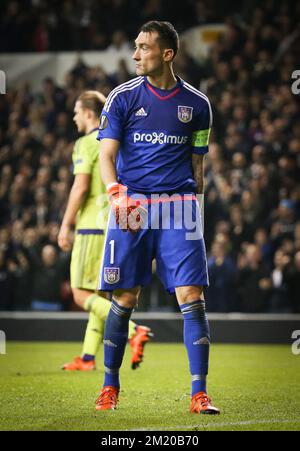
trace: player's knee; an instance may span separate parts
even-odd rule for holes
[[[194,302],[198,300],[204,303],[204,307],[205,306],[205,302],[203,298],[203,287],[201,286],[188,286],[184,287],[179,287],[176,289],[176,293],[179,304],[185,304],[189,303]]]
[[[135,308],[138,302],[138,298],[140,290],[138,289],[132,289],[128,290],[115,290],[113,294],[113,299],[118,302],[118,304],[126,308]]]
[[[79,307],[83,308],[85,300],[86,300],[86,296],[85,292],[79,289],[74,289],[72,290],[73,294],[73,297],[74,301]]]
[[[96,293],[101,297],[107,299],[107,300],[111,300],[111,293],[109,292],[107,292],[99,290]]]

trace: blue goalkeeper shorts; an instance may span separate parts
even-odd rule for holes
[[[117,289],[123,289],[146,285],[150,282],[152,274],[152,261],[156,258],[156,271],[165,288],[171,294],[175,292],[175,287],[196,285],[197,286],[208,286],[208,277],[205,245],[203,237],[203,230],[199,204],[194,194],[190,193],[182,195],[175,195],[171,197],[152,199],[149,195],[145,201],[141,201],[141,205],[146,208],[146,212],[143,216],[144,220],[143,228],[136,233],[121,230],[116,223],[114,213],[110,213],[99,278],[99,290],[110,291]]]

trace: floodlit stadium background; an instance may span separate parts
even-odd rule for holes
[[[57,245],[57,235],[72,182],[71,153],[77,133],[72,121],[74,101],[84,89],[97,89],[107,95],[114,87],[134,76],[131,60],[132,44],[140,25],[150,19],[170,20],[181,34],[181,47],[175,66],[177,74],[209,96],[213,107],[214,124],[209,153],[205,160],[205,234],[209,261],[210,286],[206,293],[208,312],[277,313],[291,314],[300,312],[300,97],[300,87],[294,72],[300,68],[300,4],[292,1],[266,1],[263,5],[257,1],[193,1],[177,2],[152,0],[86,1],[74,0],[56,1],[2,1],[0,27],[0,68],[6,76],[6,94],[0,95],[0,311],[31,311],[33,300],[58,303],[62,311],[76,310],[69,284],[69,255],[60,251]],[[154,273],[152,285],[144,289],[139,305],[139,312],[177,312],[176,300],[166,294]]]
[[[186,0],[179,2],[170,0],[2,0],[0,19],[0,383],[1,387],[0,430],[85,430],[106,431],[189,431],[189,436],[207,430],[299,430],[300,385],[300,81],[300,3],[290,0]],[[131,56],[138,28],[149,19],[170,20],[180,33],[181,48],[174,67],[178,75],[209,96],[213,108],[214,122],[209,154],[205,159],[205,233],[209,263],[210,285],[206,295],[212,340],[208,389],[222,415],[213,418],[189,414],[190,377],[182,335],[182,318],[174,298],[166,294],[154,272],[151,286],[144,288],[134,320],[152,328],[155,336],[146,347],[144,361],[138,370],[132,371],[128,345],[121,371],[122,388],[118,410],[107,415],[96,414],[94,405],[103,375],[103,345],[97,356],[97,370],[88,373],[60,371],[61,366],[80,352],[88,315],[79,311],[73,302],[69,282],[70,255],[58,250],[57,236],[72,182],[71,154],[77,133],[72,120],[74,103],[79,94],[86,89],[97,89],[107,95],[115,86],[135,76]],[[33,311],[32,304],[37,299],[53,310],[56,304],[60,311]]]

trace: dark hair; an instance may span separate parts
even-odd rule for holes
[[[177,32],[174,27],[170,22],[164,21],[157,21],[153,20],[146,23],[140,28],[140,32],[149,33],[154,32],[158,32],[158,38],[160,47],[164,49],[167,48],[173,49],[174,53],[174,57],[176,55],[179,47],[179,37]]]
[[[93,111],[95,115],[95,116],[99,117],[101,113],[106,99],[105,98],[103,94],[97,91],[95,91],[89,90],[91,91],[86,91],[81,94],[78,98],[77,100],[81,102],[82,106],[83,109],[87,109]]]

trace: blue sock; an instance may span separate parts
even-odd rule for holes
[[[88,354],[84,354],[82,358],[83,361],[87,362],[95,360],[95,356],[93,355]]]
[[[201,391],[206,392],[206,377],[208,373],[209,350],[210,338],[210,333],[209,326],[205,310],[205,301],[201,300],[197,300],[190,303],[181,305],[180,307],[184,320],[184,342],[187,350],[189,362],[190,371],[192,378],[192,385],[191,394],[192,396]]]
[[[128,325],[133,309],[126,308],[121,306],[115,301],[113,299],[111,308],[107,317],[105,325],[104,340],[104,365],[105,373],[104,386],[112,386],[120,389],[119,372],[123,358],[128,337]]]

